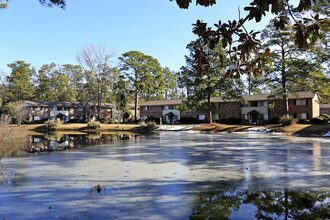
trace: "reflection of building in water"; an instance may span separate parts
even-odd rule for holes
[[[56,151],[60,151],[68,149],[78,148],[95,145],[102,144],[108,144],[114,141],[131,139],[137,136],[134,134],[104,134],[100,133],[92,134],[82,134],[74,135],[54,133],[51,133],[43,135],[35,135],[31,136],[27,146],[26,151],[33,153],[45,152]]]

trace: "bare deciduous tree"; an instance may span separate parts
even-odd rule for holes
[[[105,85],[105,80],[101,80],[107,78],[111,75],[111,66],[112,60],[115,55],[115,51],[108,53],[105,48],[105,47],[93,45],[89,45],[84,47],[78,52],[77,56],[77,60],[82,67],[84,71],[86,83],[85,85],[87,94],[86,93],[87,101],[92,101],[94,105],[97,103],[97,117],[100,118],[100,109],[102,97],[102,86]]]

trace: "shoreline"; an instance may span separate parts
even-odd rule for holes
[[[274,125],[228,125],[224,124],[210,123],[211,124],[177,125],[158,125],[155,131],[197,131],[214,133],[223,132],[233,133],[238,132],[246,132],[269,133],[279,133],[284,135],[288,135],[304,137],[330,137],[330,124],[326,125],[298,124],[293,124],[288,126]],[[64,124],[55,129],[50,132],[80,132],[84,133],[113,132],[130,132],[139,134],[148,132],[148,130],[144,129],[138,124],[101,124],[100,128],[94,129],[88,129],[87,124]],[[11,125],[12,128],[27,131],[28,133],[35,132],[39,133],[43,133],[47,132],[43,124],[34,124],[32,125],[23,125],[19,126],[15,125]]]

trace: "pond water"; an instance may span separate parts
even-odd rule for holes
[[[0,218],[5,219],[173,219],[321,219],[330,219],[330,139],[322,138],[307,138],[245,133],[221,134],[206,134],[195,132],[159,132],[149,135],[118,139],[110,143],[101,141],[96,145],[48,153],[50,148],[27,150],[31,153],[23,157],[13,157],[8,159],[6,172],[11,175],[13,182],[0,186]],[[40,138],[33,141],[41,142]]]

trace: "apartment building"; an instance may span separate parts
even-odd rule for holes
[[[76,119],[80,121],[87,119],[98,118],[96,117],[103,118],[112,118],[112,113],[113,105],[109,104],[102,103],[100,107],[100,112],[98,112],[98,106],[95,104],[76,102],[54,102],[36,101],[32,101],[24,100],[23,105],[27,111],[26,115],[27,120],[31,122],[36,122],[50,119],[50,120],[59,118],[61,121],[66,122],[72,119]]]
[[[258,124],[272,119],[281,117],[284,113],[284,108],[285,106],[281,98],[270,98],[270,95],[265,94],[263,95],[253,95],[243,96],[243,100],[225,100],[219,97],[213,97],[211,100],[214,106],[214,110],[212,112],[212,119],[216,121],[235,119],[242,120],[247,123],[254,124]],[[150,101],[140,104],[140,114],[142,119],[145,119],[149,117],[160,118],[166,123],[176,123],[183,117],[193,117],[200,121],[209,121],[209,113],[205,111],[190,111],[180,112],[179,107],[184,100],[178,99],[176,100],[168,100]],[[289,105],[289,112],[294,118],[305,119],[310,119],[319,115],[320,113],[320,106],[318,102],[318,95],[312,92],[300,92],[294,93],[288,95]]]

